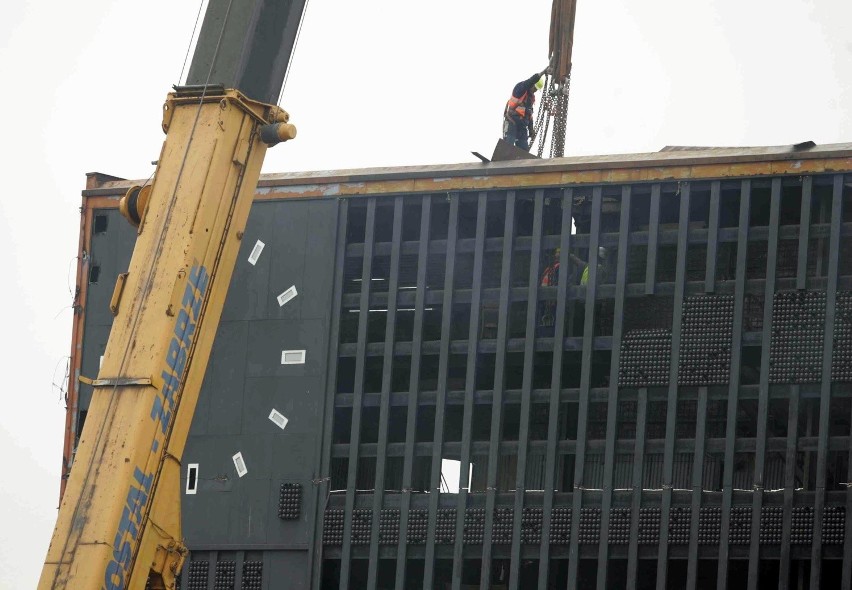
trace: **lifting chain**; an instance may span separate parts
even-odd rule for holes
[[[553,131],[550,141],[549,157],[563,157],[566,138],[567,115],[570,84],[570,73],[562,84],[555,83],[551,76],[547,76],[543,90],[541,103],[534,127],[534,138],[531,138],[531,142],[537,145],[536,151],[538,157],[542,157],[548,140],[548,133],[551,127],[551,118]]]

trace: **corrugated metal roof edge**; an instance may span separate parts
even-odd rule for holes
[[[568,157],[555,159],[525,160],[505,162],[449,164],[399,167],[329,170],[262,174],[258,187],[274,187],[345,183],[362,183],[374,181],[489,176],[602,170],[723,164],[844,158],[852,158],[852,143],[822,144],[806,150],[795,150],[793,145],[737,148],[700,148],[643,153]],[[141,184],[142,180],[125,180],[98,173],[89,173],[90,178],[100,177],[113,179],[98,183],[97,188],[86,188],[82,196],[106,196],[119,194],[134,184]]]

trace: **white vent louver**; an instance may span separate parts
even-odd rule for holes
[[[306,350],[286,350],[282,352],[281,361],[281,365],[303,364],[305,363],[305,358]]]
[[[289,420],[282,414],[273,408],[269,416],[270,420],[283,430],[287,425]]]
[[[240,451],[232,457],[237,473],[240,478],[247,474],[247,468],[244,460]]]
[[[297,291],[295,286],[292,286],[278,296],[277,299],[279,306],[283,306],[298,295]]]
[[[258,239],[248,259],[248,262],[253,265],[255,265],[261,254],[265,246],[264,242]]]

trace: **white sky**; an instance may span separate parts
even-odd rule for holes
[[[35,587],[56,518],[65,409],[52,382],[60,377],[70,348],[72,268],[78,241],[80,194],[88,170],[130,178],[147,178],[161,146],[160,105],[178,77],[199,4],[175,0],[60,2],[60,0],[4,2],[0,18],[0,70],[6,83],[0,95],[3,117],[0,171],[4,188],[0,201],[0,246],[8,264],[0,294],[1,373],[5,383],[0,420],[0,589]],[[852,3],[848,0],[578,0],[567,155],[655,151],[666,145],[777,145],[812,140],[820,144],[852,141]],[[282,103],[299,129],[298,139],[269,151],[265,172],[470,162],[472,149],[489,155],[500,131],[502,109],[512,86],[546,65],[551,0],[434,0],[430,2],[311,0]]]

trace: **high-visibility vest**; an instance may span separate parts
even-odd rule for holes
[[[529,104],[530,108],[534,104],[535,98],[534,94],[531,95],[528,90],[520,97],[511,96],[507,103],[506,110],[507,115],[513,114],[522,119],[526,119],[527,109],[527,100],[529,97]]]
[[[556,286],[558,282],[559,261],[557,261],[551,265],[546,268],[543,273],[541,279],[541,286]]]

